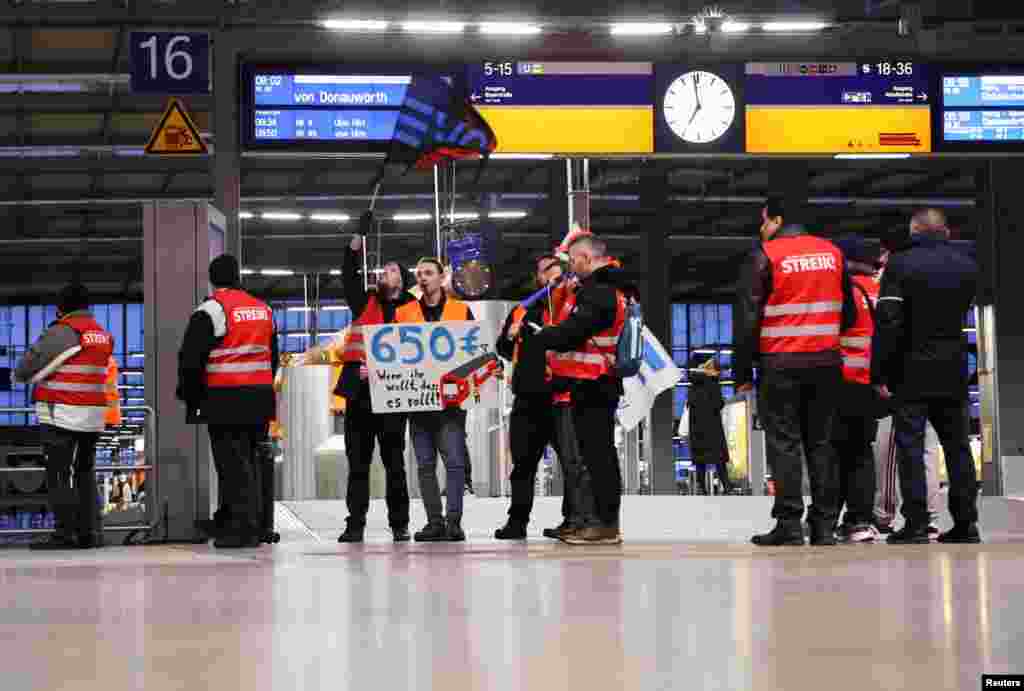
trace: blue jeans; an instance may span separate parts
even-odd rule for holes
[[[430,523],[441,523],[443,519],[440,490],[436,475],[437,455],[441,453],[446,465],[447,513],[450,518],[462,517],[463,497],[468,451],[466,440],[466,412],[455,407],[442,411],[410,414],[409,419],[412,442],[417,461],[421,497]]]

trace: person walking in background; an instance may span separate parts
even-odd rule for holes
[[[721,391],[720,380],[721,373],[715,358],[699,354],[692,355],[689,376],[690,385],[687,398],[689,409],[689,445],[697,479],[697,492],[705,496],[711,493],[707,483],[707,470],[713,468],[726,495],[733,490],[728,474],[729,451],[721,414],[725,404]]]
[[[903,513],[906,522],[901,530],[889,535],[888,542],[895,544],[929,543],[928,487],[925,470],[925,440],[927,423],[932,422],[943,448],[949,483],[949,507],[955,526],[937,539],[945,543],[980,543],[977,506],[978,479],[968,440],[969,430],[966,340],[962,332],[964,316],[976,298],[978,269],[976,261],[949,243],[950,232],[945,214],[940,209],[924,209],[914,214],[910,224],[912,246],[890,258],[882,279],[872,357],[872,382],[883,399],[892,400]]]
[[[96,448],[100,434],[104,429],[108,412],[107,378],[114,348],[114,338],[98,324],[90,311],[90,294],[84,286],[75,284],[63,289],[57,299],[57,319],[30,348],[16,368],[14,376],[17,381],[31,384],[44,448],[49,505],[56,518],[56,530],[48,540],[31,545],[32,549],[46,550],[76,548],[88,549],[102,545],[98,490],[94,471]]]

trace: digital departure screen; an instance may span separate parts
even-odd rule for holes
[[[944,142],[1015,142],[1024,143],[1024,73],[1018,74],[979,75],[942,75],[942,137]]]
[[[591,153],[649,153],[653,151],[653,64],[636,62],[556,62],[497,60],[472,65],[467,69],[472,101],[495,132],[498,142],[498,152],[574,154]]]
[[[906,60],[867,62],[806,63],[760,62],[747,63],[745,84],[747,153],[823,154],[899,152],[922,153],[931,151],[931,118],[928,71],[926,65]]]

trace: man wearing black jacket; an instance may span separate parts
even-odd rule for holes
[[[271,382],[279,364],[278,345],[270,307],[241,290],[239,264],[232,255],[221,255],[210,263],[209,278],[215,293],[200,305],[190,318],[179,355],[179,383],[176,396],[185,403],[189,418],[207,424],[222,503],[215,517],[217,537],[215,546],[223,548],[255,547],[269,537],[264,532],[260,444],[266,442],[269,423],[276,415],[276,399]]]
[[[407,289],[409,278],[406,271],[396,262],[386,262],[378,279],[376,291],[368,294],[358,273],[359,253],[362,249],[363,237],[355,234],[344,257],[342,272],[344,294],[353,319],[345,346],[345,362],[335,393],[346,398],[344,426],[345,443],[349,466],[346,500],[349,512],[346,529],[337,541],[344,543],[362,543],[369,504],[369,473],[376,439],[386,474],[386,498],[390,524],[395,542],[409,542],[409,494],[404,462],[407,416],[403,414],[376,414],[372,412],[362,326],[393,323],[397,309],[416,299]]]
[[[771,532],[751,538],[754,545],[803,545],[803,459],[806,455],[813,502],[807,512],[812,544],[835,545],[834,525],[838,510],[838,465],[829,440],[840,394],[841,372],[840,333],[854,324],[856,315],[851,282],[841,253],[833,244],[809,234],[802,226],[791,223],[784,199],[772,198],[762,210],[761,244],[755,249],[742,274],[737,306],[739,322],[734,366],[738,393],[747,393],[753,390],[753,364],[759,360],[759,413],[764,424],[767,461],[777,487],[772,515],[778,522]]]
[[[495,532],[495,539],[510,540],[525,539],[534,498],[535,481],[539,463],[546,447],[551,443],[557,454],[565,483],[562,505],[563,525],[543,531],[546,537],[557,538],[582,526],[586,519],[577,514],[577,507],[584,503],[579,496],[581,467],[577,440],[573,425],[568,380],[554,380],[545,349],[537,347],[534,335],[536,329],[552,323],[550,292],[548,297],[540,299],[528,309],[517,307],[509,314],[495,348],[502,357],[513,362],[512,390],[515,397],[511,416],[509,433],[513,465],[511,476],[511,504],[506,525]],[[560,261],[554,255],[544,255],[537,260],[536,287],[553,286],[563,275]]]
[[[621,470],[614,436],[615,416],[624,386],[614,367],[615,343],[623,328],[626,292],[636,296],[636,289],[628,284],[616,260],[608,256],[606,244],[589,233],[573,240],[569,248],[570,267],[580,281],[567,318],[535,334],[536,347],[563,355],[560,362],[568,365],[575,426],[583,463],[589,472],[593,493],[597,525],[586,526],[562,538],[568,544],[619,544],[622,540],[619,527],[622,486]]]
[[[949,506],[955,527],[937,538],[944,543],[980,543],[977,525],[977,476],[968,440],[969,431],[966,344],[962,331],[963,317],[976,298],[978,267],[974,259],[949,244],[950,233],[944,213],[936,208],[916,212],[911,223],[912,247],[891,257],[882,280],[876,316],[877,322],[872,355],[872,381],[881,397],[892,400],[903,513],[906,523],[901,530],[888,536],[890,544],[928,543],[928,513],[924,455],[926,423],[931,422],[943,447],[949,482]]]

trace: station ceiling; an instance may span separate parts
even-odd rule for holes
[[[140,153],[165,104],[164,99],[129,92],[127,35],[135,26],[204,26],[242,32],[295,18],[297,40],[330,12],[358,10],[358,3],[161,1],[51,2],[28,0],[0,7],[0,117],[0,298],[43,302],[72,277],[84,280],[100,295],[142,297],[142,204],[153,200],[210,199],[215,194],[210,159],[155,160]],[[639,278],[652,262],[668,262],[675,298],[729,299],[740,260],[756,238],[760,200],[775,190],[781,175],[808,175],[811,197],[807,221],[828,235],[859,231],[871,237],[905,224],[910,213],[927,199],[945,203],[960,238],[974,239],[982,222],[976,204],[983,161],[943,158],[864,162],[815,159],[796,169],[790,161],[758,159],[650,159],[602,159],[591,162],[592,226]],[[370,182],[379,170],[379,160],[241,158],[242,209],[254,216],[243,221],[243,265],[323,272],[337,266],[359,214],[367,208]],[[525,212],[524,217],[500,219],[505,284],[512,290],[528,274],[533,255],[549,248],[566,208],[557,198],[560,160],[494,160],[474,187],[475,164],[459,165],[457,212]],[[716,54],[852,54],[861,46],[898,45],[891,21],[901,13],[901,3],[852,0],[840,2],[719,2],[734,14],[794,13],[845,18],[846,26],[832,36],[798,43],[761,42],[754,46],[703,44],[699,50]],[[944,21],[904,46],[908,54],[952,51],[959,41],[977,54],[1024,55],[1024,31],[1013,23],[1012,8],[979,23],[980,2],[924,3],[924,16]],[[379,201],[381,255],[411,264],[426,251],[434,221],[399,221],[393,217],[433,212],[433,176],[423,173],[387,177]],[[588,3],[586,22],[623,17],[644,19],[659,14],[685,19],[706,3],[655,3]],[[516,4],[518,15],[571,18],[581,13],[575,4],[536,1]],[[186,99],[196,122],[215,149],[214,95]],[[299,277],[247,278],[264,295],[302,295]],[[476,16],[509,9],[506,2],[446,2],[444,12]],[[653,226],[668,233],[668,250],[652,257],[645,237]],[[650,180],[667,180],[669,201],[653,205],[643,192]],[[384,0],[366,9],[395,15],[427,9]],[[387,55],[385,48],[362,43],[351,49],[378,59]],[[314,221],[312,214],[349,214],[350,223]],[[296,212],[303,218],[290,221],[261,219],[268,212]],[[327,295],[338,290],[336,279],[323,278]],[[615,53],[630,56],[649,48],[630,46]],[[335,45],[317,49],[336,53],[344,48]],[[242,57],[255,55],[250,45],[241,50]],[[930,45],[938,31],[943,47]],[[458,45],[443,48],[456,56]]]

